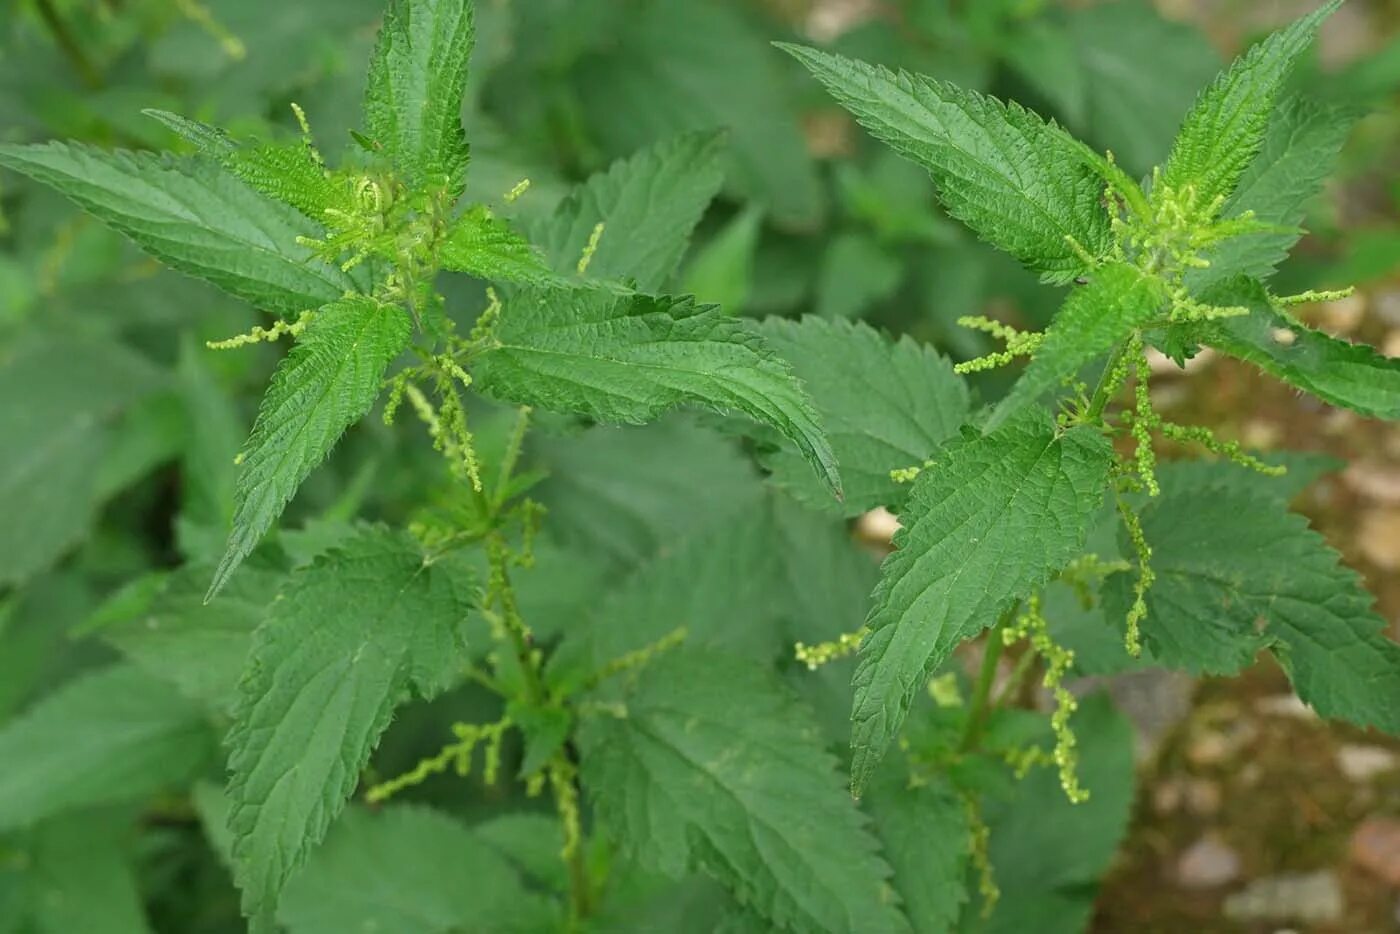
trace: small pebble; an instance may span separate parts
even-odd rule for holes
[[[1215,888],[1226,885],[1238,878],[1241,870],[1240,856],[1214,834],[1207,834],[1182,852],[1178,860],[1176,874],[1178,883],[1184,888],[1195,889]]]
[[[1243,891],[1233,894],[1226,899],[1224,909],[1226,917],[1239,922],[1298,921],[1314,925],[1331,924],[1340,920],[1345,910],[1343,894],[1337,877],[1330,870],[1311,873],[1281,874],[1252,881]]]
[[[1348,297],[1321,305],[1319,317],[1322,329],[1334,334],[1341,335],[1351,334],[1362,324],[1367,312],[1368,300],[1363,293],[1357,292]]]
[[[1400,569],[1400,507],[1372,509],[1364,513],[1357,536],[1357,542],[1364,556],[1378,567],[1389,570]]]
[[[1263,698],[1255,702],[1255,709],[1261,714],[1292,719],[1311,720],[1316,718],[1316,713],[1295,695],[1290,693],[1285,695],[1275,695]]]
[[[1392,771],[1400,767],[1400,757],[1389,750],[1380,747],[1349,744],[1341,746],[1337,751],[1337,760],[1340,770],[1353,782],[1367,782],[1376,777]]]
[[[1348,487],[1368,499],[1387,504],[1400,504],[1400,466],[1390,462],[1373,460],[1358,460],[1349,465],[1343,473],[1342,478]]]
[[[1400,886],[1400,819],[1385,817],[1371,817],[1362,822],[1353,832],[1350,842],[1350,855],[1352,862],[1394,886]]]

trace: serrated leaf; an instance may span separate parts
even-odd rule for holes
[[[757,506],[763,489],[755,471],[734,446],[714,432],[703,429],[682,418],[672,417],[642,428],[595,427],[577,436],[555,437],[540,433],[531,439],[531,449],[550,476],[538,489],[537,496],[550,512],[546,531],[575,553],[594,558],[610,569],[628,569],[651,559],[667,547]]]
[[[395,0],[387,12],[369,70],[364,103],[365,129],[410,187],[442,187],[459,194],[469,155],[461,119],[468,65],[475,39],[472,2],[468,0]]]
[[[1354,344],[1302,326],[1273,308],[1265,288],[1255,280],[1233,279],[1203,293],[1203,300],[1216,304],[1250,307],[1250,315],[1220,320],[1204,331],[1202,341],[1229,355],[1250,363],[1270,374],[1329,403],[1373,417],[1400,420],[1400,359],[1383,356],[1368,345]]]
[[[1295,229],[1303,220],[1307,203],[1318,194],[1335,167],[1341,149],[1355,125],[1358,115],[1353,111],[1320,105],[1305,98],[1293,98],[1276,107],[1260,150],[1222,211],[1224,217],[1234,217],[1251,210],[1257,221],[1287,229],[1283,232],[1253,233],[1229,239],[1211,248],[1206,255],[1212,266],[1189,273],[1188,283],[1194,291],[1237,275],[1246,275],[1263,280],[1271,276],[1303,232]]]
[[[1270,648],[1287,671],[1299,696],[1323,715],[1400,733],[1400,646],[1385,636],[1387,624],[1375,611],[1358,575],[1340,563],[1340,557],[1307,523],[1267,489],[1257,492],[1237,485],[1205,485],[1180,484],[1146,506],[1141,515],[1157,581],[1147,595],[1148,613],[1142,635],[1158,661],[1197,672],[1232,674],[1249,665],[1261,649]],[[1112,578],[1104,590],[1109,614],[1126,611],[1131,583]],[[1271,481],[1261,478],[1256,485],[1264,489]]]
[[[1228,197],[1261,147],[1278,94],[1296,59],[1313,41],[1322,22],[1341,5],[1341,0],[1330,0],[1325,5],[1275,33],[1243,54],[1202,93],[1186,118],[1161,175],[1161,186],[1179,192],[1190,186],[1194,191],[1196,209],[1204,211],[1219,197]]]
[[[1101,203],[1102,185],[1082,163],[1074,142],[1056,126],[1019,107],[928,77],[899,72],[807,48],[785,45],[872,134],[931,171],[946,209],[984,239],[1012,255],[1050,282],[1067,282],[1085,273],[1089,266],[1066,238],[1072,238],[1093,257],[1105,255],[1110,243],[1108,216]]]
[[[287,144],[261,142],[242,145],[222,129],[163,110],[145,110],[145,114],[153,117],[196,146],[200,152],[216,160],[227,170],[261,193],[293,207],[312,220],[320,222],[328,208],[350,211],[354,208],[347,184],[334,179],[305,140]]]
[[[465,586],[449,572],[428,563],[415,542],[403,534],[365,528],[339,550],[296,572],[258,630],[240,689],[240,699],[228,739],[235,877],[243,893],[243,907],[258,926],[269,921],[282,885],[319,842],[358,781],[360,773],[397,705],[408,698],[410,687],[428,697],[446,688],[462,661],[461,626],[470,605]]]
[[[559,278],[553,272],[542,254],[504,220],[495,216],[485,206],[474,206],[454,220],[441,244],[440,259],[444,268],[492,281],[516,282],[537,285],[550,284]]]
[[[294,210],[258,193],[205,157],[179,158],[143,152],[106,151],[81,144],[52,143],[32,146],[0,145],[0,163],[51,186],[169,266],[207,280],[250,304],[287,316],[334,300],[357,287],[352,276],[315,258],[296,238],[317,236],[321,229]]]
[[[10,401],[0,409],[0,524],[0,586],[18,584],[46,567],[84,536],[104,495],[94,466],[103,462],[113,445],[112,423],[122,412],[160,386],[159,374],[147,361],[115,344],[69,339],[44,338],[17,342],[0,354],[0,397]]]
[[[808,148],[791,97],[791,80],[766,44],[768,25],[724,3],[697,3],[692,0],[657,0],[635,8],[612,8],[619,25],[596,47],[601,54],[587,55],[568,76],[590,135],[610,155],[621,155],[675,133],[725,128],[730,140],[726,156],[727,190],[741,201],[762,205],[777,224],[810,230],[820,224],[824,211],[823,190],[816,163]],[[609,14],[589,10],[585,17],[593,22]]]
[[[632,279],[639,291],[650,292],[660,289],[676,269],[688,245],[691,233],[722,184],[723,135],[712,133],[690,133],[667,139],[616,163],[572,191],[551,216],[527,224],[530,242],[540,245],[555,273],[573,276],[598,223],[604,223],[604,230],[588,265],[588,275],[599,279]]]
[[[900,503],[909,488],[890,479],[890,470],[919,466],[968,419],[970,405],[967,387],[942,355],[905,337],[895,341],[863,324],[807,318],[797,322],[774,318],[763,323],[763,335],[809,389],[841,468],[845,492],[844,513],[853,516],[877,506]],[[804,504],[835,506],[811,474],[795,448],[786,446],[761,457],[774,480]]]
[[[341,934],[351,930],[392,932],[396,934],[447,934],[467,930],[500,932],[540,930],[551,921],[549,903],[524,888],[516,872],[493,848],[452,817],[425,807],[399,805],[375,813],[358,807],[348,811],[328,833],[325,843],[287,886],[277,917],[294,934]]]
[[[237,685],[255,631],[285,575],[280,569],[247,567],[222,592],[219,600],[206,604],[204,598],[211,568],[206,565],[190,565],[159,581],[153,592],[127,610],[105,613],[91,632],[119,650],[154,677],[173,683],[185,696],[205,704],[214,714],[231,711],[237,698]]]
[[[897,931],[903,927],[887,879],[890,872],[876,854],[876,844],[850,800],[842,793],[834,767],[808,712],[786,687],[757,665],[722,655],[688,650],[656,659],[639,675],[636,689],[627,696],[625,718],[598,716],[583,722],[580,734],[583,782],[606,829],[641,862],[677,879],[693,868],[702,868],[777,928],[798,931]]]
[[[803,386],[748,321],[729,317],[714,306],[699,305],[689,298],[638,296],[619,298],[591,292],[530,292],[513,302],[495,329],[493,347],[479,358],[475,368],[484,391],[500,399],[612,422],[640,424],[680,405],[696,405],[721,413],[732,409],[777,430],[796,445],[829,489],[839,497],[841,489],[836,460]]]
[[[989,859],[1002,896],[989,920],[981,917],[981,905],[975,900],[967,906],[958,930],[974,934],[1017,934],[1033,930],[1040,934],[1080,934],[1090,922],[1100,879],[1107,872],[1128,829],[1134,798],[1133,728],[1102,693],[1082,700],[1072,722],[1080,744],[1078,772],[1091,797],[1078,805],[1067,800],[1055,768],[1036,768],[1013,787],[1014,792],[1008,799],[985,801],[984,815],[990,829]]]
[[[1002,424],[1015,412],[1035,402],[1077,374],[1084,366],[1106,353],[1138,327],[1163,311],[1168,300],[1167,289],[1161,280],[1127,264],[1115,263],[1098,269],[1089,284],[1074,290],[1054,318],[1042,344],[1024,373],[987,420],[986,429],[993,429]]]
[[[307,475],[324,459],[344,431],[367,413],[379,394],[386,367],[407,346],[412,329],[404,312],[366,296],[350,296],[320,308],[276,371],[243,454],[236,492],[237,502],[229,542],[210,585],[209,596],[214,596],[274,522]]]
[[[771,658],[791,651],[777,625],[777,607],[773,592],[776,577],[775,542],[764,504],[760,499],[749,515],[731,514],[728,520],[671,547],[611,590],[571,630],[546,669],[550,684],[570,689],[615,659],[656,642],[684,626],[686,646],[740,651],[752,658]]]
[[[928,783],[910,784],[902,769],[884,769],[864,801],[875,818],[876,828],[886,856],[894,870],[894,886],[900,895],[914,934],[944,934],[955,926],[962,904],[967,900],[966,883],[972,830],[969,824],[967,805],[945,777],[940,776]]]
[[[0,729],[0,760],[6,764],[0,772],[0,830],[27,825],[76,808],[140,800],[189,778],[210,761],[215,750],[214,738],[198,706],[182,697],[175,689],[132,666],[122,664],[79,677],[57,689]]]
[[[904,528],[894,537],[895,552],[885,561],[854,680],[852,789],[859,795],[889,744],[896,737],[915,695],[956,645],[995,623],[999,615],[1077,556],[1107,487],[1111,450],[1106,438],[1088,427],[1058,433],[1047,413],[1034,409],[987,436],[948,443],[916,480],[902,517]]]
[[[1207,84],[1220,69],[1220,57],[1207,38],[1192,25],[1165,18],[1148,0],[1122,0],[1066,10],[1065,23],[1073,54],[1085,73],[1088,107],[1085,123],[1079,124],[1067,115],[1070,127],[1100,148],[1109,150],[1133,177],[1143,176],[1168,153],[1183,117],[1193,103],[1197,90]],[[1043,72],[1032,79],[1053,101],[1066,92],[1042,87],[1054,77]]]

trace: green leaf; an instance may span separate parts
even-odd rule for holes
[[[202,702],[215,713],[229,713],[238,697],[237,686],[251,643],[252,636],[285,575],[281,569],[248,567],[224,589],[219,600],[208,604],[203,601],[211,568],[204,565],[190,565],[164,578],[146,599],[98,616],[95,633],[153,676],[171,682],[188,698]]]
[[[1001,613],[1048,579],[1078,554],[1108,482],[1111,449],[1105,437],[1086,427],[1058,433],[1047,413],[1034,409],[989,435],[952,442],[937,453],[935,465],[924,470],[916,481],[903,514],[904,528],[895,536],[895,552],[885,561],[854,680],[852,789],[860,794],[890,742],[896,737],[916,694],[956,645],[994,624]]]
[[[261,143],[241,145],[222,129],[161,110],[147,109],[144,113],[160,121],[256,190],[296,209],[309,218],[319,222],[328,208],[350,211],[354,208],[349,187],[344,180],[335,180],[305,140],[289,144]]]
[[[986,427],[991,430],[1004,423],[1013,413],[1035,402],[1073,377],[1086,365],[1110,350],[1134,330],[1164,310],[1169,297],[1165,286],[1159,278],[1145,274],[1132,265],[1116,263],[1103,267],[1094,273],[1090,283],[1073,291],[1053,320],[1041,345],[1024,373],[987,420]]]
[[[130,665],[115,665],[66,683],[0,729],[0,812],[0,830],[24,826],[76,808],[140,800],[188,779],[211,760],[216,745],[199,707],[180,696],[173,688]]]
[[[315,237],[321,229],[292,210],[256,192],[207,158],[178,158],[143,152],[107,151],[80,144],[52,143],[32,146],[0,145],[0,163],[51,186],[169,266],[207,280],[251,304],[286,316],[333,301],[357,286],[351,276],[314,258],[309,249],[296,243],[299,236]]]
[[[1084,699],[1072,722],[1080,745],[1078,772],[1091,797],[1078,805],[1067,800],[1054,768],[1037,768],[1016,785],[1009,799],[986,801],[984,814],[990,829],[989,855],[995,879],[1002,895],[990,919],[981,919],[978,901],[969,902],[958,930],[983,934],[1020,934],[1029,930],[1042,934],[1081,934],[1089,925],[1100,880],[1107,872],[1128,829],[1134,797],[1133,729],[1103,694]]]
[[[604,827],[639,861],[676,879],[700,867],[778,928],[800,931],[895,931],[903,928],[887,879],[890,872],[876,854],[876,844],[850,799],[841,792],[833,760],[824,748],[809,711],[779,682],[757,665],[718,654],[686,651],[667,654],[644,669],[625,703],[626,717],[597,716],[581,724],[582,778]]]
[[[537,496],[550,512],[545,530],[575,553],[594,557],[613,568],[628,569],[651,559],[673,543],[730,520],[732,516],[757,506],[763,489],[753,468],[728,441],[677,416],[640,428],[595,427],[577,436],[555,437],[537,433],[530,446],[551,477],[539,487]]]
[[[622,155],[678,132],[725,129],[729,139],[726,189],[739,200],[760,205],[779,226],[813,229],[823,220],[824,202],[821,179],[807,145],[792,98],[791,76],[779,66],[766,42],[768,27],[743,11],[722,3],[697,3],[692,0],[656,0],[638,7],[614,8],[620,27],[606,36],[601,53],[585,57],[569,75],[574,96],[590,135],[610,155]],[[589,10],[587,18],[595,21],[603,14]]]
[[[1074,142],[1056,126],[1019,107],[931,78],[886,69],[803,47],[781,45],[808,68],[869,132],[931,171],[946,209],[982,237],[1052,282],[1069,282],[1090,268],[1068,241],[1070,237],[1095,258],[1105,254],[1110,244],[1108,217],[1101,203],[1102,185],[1082,163]]]
[[[777,626],[774,587],[776,583],[775,542],[762,500],[747,514],[732,514],[729,520],[672,547],[613,588],[572,628],[547,669],[549,683],[570,690],[614,659],[657,642],[678,628],[685,626],[687,647],[722,648],[756,658],[772,658],[792,652]]]
[[[1164,18],[1148,0],[1124,0],[1066,11],[1065,27],[1087,84],[1087,116],[1081,124],[1066,113],[1070,128],[1102,149],[1109,149],[1134,178],[1150,171],[1170,148],[1183,118],[1197,93],[1220,69],[1220,55],[1196,27]],[[1048,89],[1043,86],[1056,78],[1052,73],[1040,72],[1034,81],[1050,99],[1060,101],[1064,88]]]
[[[885,855],[894,869],[894,885],[901,898],[915,934],[943,934],[954,927],[961,907],[967,899],[966,884],[972,831],[965,802],[944,776],[927,783],[910,785],[903,769],[882,769],[865,802],[874,817]]]
[[[87,532],[102,498],[94,465],[101,464],[113,446],[113,420],[159,385],[159,375],[149,363],[115,344],[71,339],[42,338],[17,342],[0,353],[0,398],[11,401],[0,409],[0,514],[0,587],[20,583],[51,564]]]
[[[313,850],[355,786],[373,748],[396,707],[408,698],[410,686],[425,697],[447,688],[464,657],[460,631],[470,605],[465,584],[447,571],[428,563],[415,542],[402,534],[366,528],[339,550],[296,572],[254,636],[254,644],[240,688],[241,695],[228,739],[235,877],[243,893],[243,908],[258,924],[269,920],[283,883]]]
[[[873,305],[891,298],[905,277],[905,266],[899,254],[873,235],[858,231],[837,233],[828,244],[822,257],[817,287],[816,315],[831,319],[860,317],[871,313]]]
[[[333,826],[323,845],[287,886],[277,916],[293,934],[342,934],[349,931],[381,931],[396,934],[447,934],[467,930],[512,931],[543,930],[551,919],[547,901],[525,889],[514,869],[494,849],[455,819],[423,806],[392,806],[378,812],[353,807]]]
[[[466,273],[485,280],[547,285],[557,280],[543,255],[505,221],[494,216],[490,209],[477,205],[467,210],[452,223],[441,245],[440,259],[444,269]]]
[[[1322,22],[1340,6],[1342,0],[1330,0],[1325,5],[1275,33],[1240,57],[1202,93],[1186,118],[1161,175],[1160,184],[1167,190],[1179,192],[1193,188],[1196,210],[1206,212],[1217,197],[1229,197],[1263,143],[1272,111],[1281,87],[1298,56],[1311,45]]]
[[[1247,169],[1222,213],[1226,217],[1234,217],[1251,210],[1258,222],[1284,228],[1297,228],[1303,221],[1308,202],[1322,191],[1324,181],[1332,174],[1342,147],[1356,124],[1357,114],[1353,111],[1323,106],[1304,98],[1292,98],[1276,107],[1260,152]],[[1187,283],[1196,291],[1240,273],[1263,280],[1271,276],[1300,237],[1302,230],[1291,229],[1280,232],[1252,233],[1221,242],[1206,253],[1211,267],[1191,272]]]
[[[1386,637],[1387,623],[1372,608],[1373,601],[1357,574],[1341,564],[1339,555],[1266,487],[1271,481],[1260,479],[1257,493],[1237,485],[1179,484],[1143,508],[1142,521],[1158,582],[1147,594],[1148,612],[1142,633],[1155,658],[1162,663],[1213,674],[1235,673],[1250,664],[1261,649],[1270,648],[1287,671],[1299,696],[1323,715],[1400,733],[1400,645]],[[1104,588],[1109,613],[1126,612],[1132,582],[1114,578]]]
[[[513,302],[496,327],[494,347],[480,357],[475,370],[485,391],[498,398],[607,421],[637,424],[648,421],[679,405],[690,404],[721,412],[735,410],[782,433],[797,446],[831,492],[840,497],[841,487],[836,460],[804,388],[748,321],[728,317],[715,307],[696,304],[691,298],[619,297],[583,292],[532,292]]]
[[[176,538],[180,550],[189,558],[212,562],[222,554],[234,510],[237,469],[234,459],[248,433],[233,396],[217,377],[209,353],[195,343],[192,335],[186,334],[181,339],[175,379],[184,409],[183,451],[180,469],[181,509],[176,521]]]
[[[843,512],[851,517],[876,506],[897,504],[909,488],[890,479],[890,471],[920,465],[968,419],[970,404],[966,385],[952,370],[950,363],[931,348],[904,337],[896,342],[863,324],[807,318],[797,322],[774,318],[763,323],[763,334],[780,356],[791,364],[796,375],[808,386],[839,463],[846,495]],[[785,446],[762,456],[775,481],[803,503],[825,506],[831,502],[792,446]]]
[[[572,192],[550,216],[527,225],[530,242],[540,245],[555,273],[572,277],[599,222],[605,226],[586,270],[595,279],[631,279],[639,291],[653,292],[661,288],[676,269],[687,247],[691,233],[722,184],[723,135],[712,133],[687,133],[658,143],[610,166],[606,172],[596,174]]]
[[[752,289],[755,255],[762,227],[763,214],[761,208],[750,206],[738,214],[710,240],[697,250],[685,269],[680,291],[695,295],[699,301],[718,305],[732,315],[741,313]]]
[[[228,545],[210,586],[209,597],[215,595],[278,517],[303,480],[324,459],[344,431],[369,411],[379,394],[386,367],[407,346],[411,333],[408,319],[401,310],[366,296],[349,296],[315,311],[313,318],[274,375],[243,453],[236,492],[237,504]]]
[[[395,0],[385,17],[369,70],[364,103],[365,129],[411,188],[446,188],[453,193],[460,193],[469,156],[461,118],[469,62],[475,38],[471,0]]]
[[[1250,315],[1220,320],[1204,332],[1203,341],[1218,350],[1252,364],[1274,376],[1329,403],[1380,419],[1400,419],[1400,359],[1385,357],[1367,345],[1354,344],[1302,326],[1273,307],[1265,288],[1255,280],[1233,279],[1203,293],[1202,299],[1213,304],[1250,307]]]
[[[125,838],[131,832],[128,824],[105,814],[87,812],[43,823],[28,836],[25,854],[30,925],[20,930],[40,934],[148,934],[152,930],[144,912],[130,844]]]

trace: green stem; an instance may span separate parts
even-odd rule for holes
[[[1002,632],[1014,618],[1020,607],[1020,601],[1016,601],[1008,609],[989,632],[985,644],[983,661],[975,687],[967,722],[960,745],[960,751],[969,752],[976,747],[991,707],[990,698],[999,660],[1005,647],[1002,637]]]
[[[532,704],[542,703],[547,696],[540,673],[515,596],[509,575],[509,553],[503,536],[497,531],[490,536],[487,549],[492,575],[498,582],[498,593],[494,594],[500,606],[503,626],[510,639],[522,672],[527,700]]]
[[[82,83],[89,89],[96,90],[102,86],[102,78],[58,13],[51,0],[35,0],[38,13],[55,40],[76,71]]]
[[[1113,373],[1120,363],[1130,344],[1131,340],[1123,340],[1118,343],[1113,350],[1107,362],[1086,414],[1086,420],[1096,422],[1101,419],[1104,411],[1111,400],[1113,379]]]

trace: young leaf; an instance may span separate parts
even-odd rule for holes
[[[558,280],[541,253],[505,221],[496,217],[485,206],[474,206],[455,220],[442,241],[440,259],[444,269],[466,273],[481,279],[548,286]]]
[[[901,897],[914,934],[942,934],[954,929],[961,905],[967,900],[966,885],[972,831],[966,803],[943,775],[926,784],[912,784],[902,769],[885,768],[876,779],[865,802],[875,819],[877,832],[894,873],[894,885]]]
[[[391,163],[411,188],[445,187],[452,193],[460,193],[469,156],[461,119],[469,59],[475,41],[472,0],[395,0],[387,13],[370,66],[364,102],[365,125],[369,136],[387,155]]]
[[[984,238],[1052,282],[1068,282],[1090,269],[1080,250],[1095,258],[1106,254],[1110,241],[1108,216],[1101,203],[1102,183],[1083,165],[1072,140],[1058,127],[1023,109],[931,78],[886,69],[809,48],[781,45],[808,68],[869,132],[931,171],[946,209]]]
[[[1076,557],[1101,503],[1111,457],[1110,445],[1098,431],[1082,427],[1058,434],[1048,414],[1033,409],[989,435],[952,442],[937,452],[935,465],[924,469],[916,481],[903,515],[904,527],[895,537],[896,551],[885,561],[854,680],[852,789],[859,796],[885,750],[898,733],[915,695],[957,644],[995,623],[1001,613]]]
[[[1203,212],[1219,197],[1228,197],[1261,147],[1280,88],[1299,55],[1312,43],[1322,22],[1340,6],[1341,0],[1332,0],[1264,40],[1234,62],[1198,99],[1186,118],[1159,181],[1165,189],[1181,192],[1189,186],[1194,189],[1194,204]]]
[[[1303,327],[1274,308],[1264,287],[1254,280],[1237,278],[1202,293],[1204,300],[1215,304],[1250,307],[1250,315],[1216,321],[1204,332],[1204,342],[1227,354],[1246,361],[1275,376],[1334,405],[1383,419],[1400,419],[1400,359],[1382,356],[1369,346],[1352,343]]]
[[[0,145],[0,163],[51,186],[169,266],[208,281],[255,306],[288,316],[321,305],[357,288],[352,276],[315,258],[296,241],[299,236],[315,237],[321,229],[294,211],[256,192],[205,157],[178,158],[142,152],[106,151],[75,143],[52,143],[40,145]]]
[[[211,762],[216,743],[199,707],[180,696],[172,687],[124,663],[82,676],[65,684],[0,729],[0,820],[0,831],[28,825],[68,810],[142,799],[192,776]]]
[[[1165,285],[1157,277],[1146,275],[1132,265],[1116,263],[1098,269],[1089,284],[1072,292],[1048,329],[1043,343],[1024,373],[987,420],[986,429],[995,429],[1015,412],[1039,399],[1079,372],[1081,368],[1109,350],[1136,328],[1164,310],[1168,297]]]
[[[837,462],[803,386],[748,322],[727,316],[714,306],[698,305],[690,298],[637,296],[616,298],[605,294],[577,291],[561,293],[526,292],[511,304],[495,329],[493,347],[479,358],[476,371],[485,391],[504,400],[615,422],[642,424],[679,405],[692,404],[722,412],[733,409],[776,429],[795,444],[831,492],[841,495]]]
[[[300,141],[291,144],[259,143],[242,146],[222,129],[161,110],[145,110],[145,114],[153,117],[198,147],[200,152],[216,160],[226,169],[260,192],[291,206],[319,223],[328,207],[348,211],[353,207],[347,186],[334,181],[307,143]]]
[[[581,726],[582,779],[603,824],[637,860],[674,878],[701,867],[776,928],[804,931],[895,931],[904,928],[888,887],[889,870],[876,854],[876,844],[849,798],[841,793],[832,758],[825,750],[810,714],[782,683],[756,665],[719,654],[678,650],[650,663],[626,700],[626,717],[596,716]]]
[[[406,535],[365,528],[340,549],[297,572],[256,632],[228,742],[236,882],[243,891],[243,909],[260,925],[269,920],[283,884],[317,844],[355,786],[373,748],[411,686],[424,697],[444,690],[462,660],[461,626],[470,606],[464,585],[449,572],[427,563],[416,543]]]
[[[379,394],[386,367],[406,347],[411,333],[407,317],[398,309],[366,296],[350,296],[320,308],[274,375],[244,452],[236,493],[237,505],[227,549],[217,568],[208,594],[212,598],[272,525],[305,477],[322,461],[345,430],[368,412]]]
[[[1190,272],[1187,282],[1195,292],[1239,274],[1267,280],[1303,233],[1299,230],[1308,202],[1319,193],[1335,167],[1340,152],[1359,116],[1353,111],[1320,105],[1305,98],[1292,98],[1276,107],[1260,152],[1247,169],[1221,214],[1231,218],[1251,210],[1257,221],[1291,230],[1253,233],[1223,241],[1207,251],[1210,267]]]
[[[664,141],[615,163],[574,190],[550,216],[527,224],[529,240],[542,248],[552,269],[560,275],[573,276],[599,222],[605,225],[586,269],[590,278],[633,280],[639,291],[653,292],[661,288],[675,270],[687,248],[692,231],[722,184],[723,135],[710,132],[685,134]]]
[[[19,342],[0,353],[0,398],[11,401],[0,408],[0,534],[0,587],[18,584],[46,567],[85,535],[102,498],[94,465],[102,463],[112,446],[111,423],[119,414],[159,386],[159,374],[149,363],[112,342],[48,338]]]
[[[970,405],[966,386],[944,357],[906,337],[895,342],[864,324],[806,318],[799,322],[773,318],[763,323],[763,335],[809,389],[841,468],[845,492],[844,513],[852,516],[881,505],[901,502],[908,488],[890,479],[891,470],[919,466],[968,419]],[[825,506],[831,502],[791,445],[763,454],[763,464],[771,470],[773,479],[803,503]]]
[[[1154,655],[1162,663],[1215,674],[1234,673],[1251,663],[1259,650],[1270,647],[1288,673],[1300,698],[1323,715],[1400,733],[1400,645],[1385,636],[1387,624],[1375,611],[1358,575],[1341,564],[1339,555],[1298,515],[1289,512],[1276,496],[1229,486],[1179,484],[1146,507],[1141,517],[1158,582],[1149,592],[1144,636]],[[1126,612],[1131,586],[1112,577],[1104,589],[1110,616]],[[1257,487],[1272,483],[1260,478]]]
[[[292,934],[342,934],[349,931],[381,931],[396,934],[449,934],[456,931],[538,931],[551,927],[551,908],[543,898],[526,890],[513,867],[489,845],[456,819],[422,806],[392,806],[377,813],[358,808],[350,809],[329,832],[324,844],[287,886],[277,914]]]

